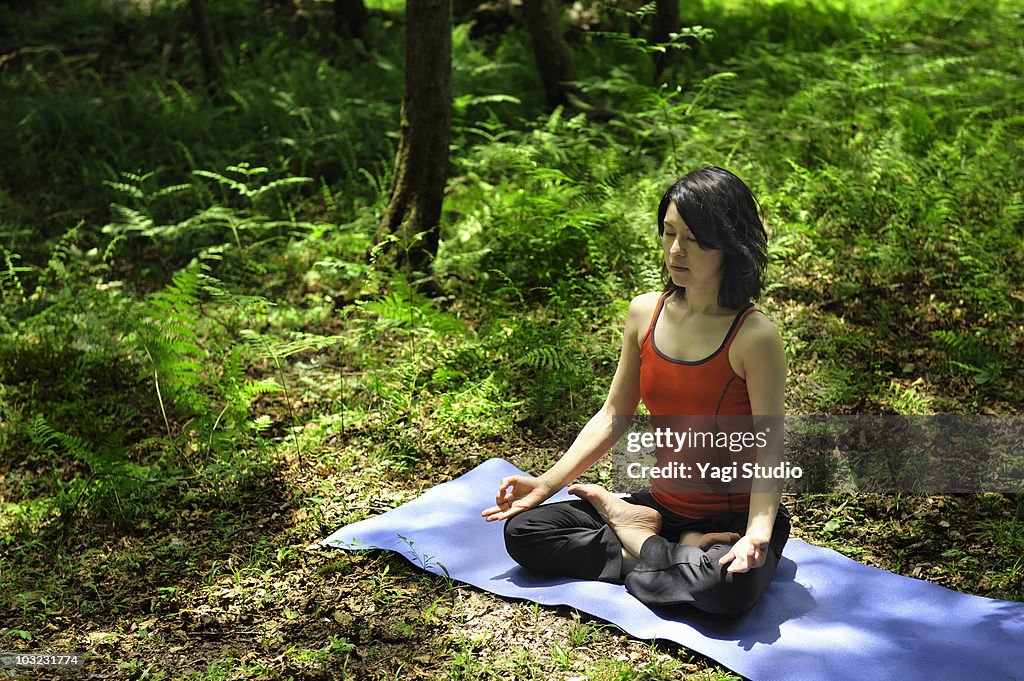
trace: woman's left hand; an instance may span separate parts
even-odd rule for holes
[[[767,538],[748,535],[744,535],[731,547],[730,551],[720,558],[719,565],[729,565],[727,572],[732,573],[742,573],[752,569],[761,567],[766,561],[766,553],[769,549],[769,543]]]

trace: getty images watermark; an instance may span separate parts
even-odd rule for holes
[[[665,427],[629,432],[626,437],[625,452],[636,455],[647,452],[675,455],[655,465],[648,465],[638,460],[626,462],[625,472],[630,479],[639,480],[655,479],[662,480],[706,480],[727,483],[737,480],[770,479],[777,480],[802,478],[802,468],[785,461],[772,465],[749,460],[722,459],[721,453],[738,454],[767,450],[771,441],[771,426],[767,425],[759,430],[695,430],[692,426],[681,430]],[[717,456],[714,460],[691,456],[679,459],[694,452],[704,453],[715,450]]]
[[[790,417],[676,416],[632,417],[626,433],[611,450],[612,472],[611,487],[618,492],[634,492],[650,487],[687,493],[749,493],[754,485],[759,491],[772,488],[791,493],[841,493],[858,492],[935,494],[996,492],[1024,494],[1024,416],[942,415],[918,416],[868,415],[817,415]]]

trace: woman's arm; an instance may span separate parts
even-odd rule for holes
[[[653,309],[649,293],[634,298],[630,304],[624,331],[619,363],[604,405],[586,424],[564,455],[547,471],[537,478],[517,475],[501,479],[495,505],[480,514],[489,521],[506,519],[541,503],[581,474],[600,459],[628,429],[630,418],[634,413],[640,400],[639,376],[640,368],[639,345]]]
[[[784,348],[775,325],[764,316],[755,314],[748,319],[735,343],[743,369],[753,416],[754,432],[769,430],[766,434],[766,447],[758,447],[757,464],[762,467],[775,467],[781,462],[783,447],[783,424],[786,363]],[[755,478],[752,485],[746,533],[719,562],[723,565],[729,564],[728,572],[743,572],[763,565],[781,498],[781,480]]]

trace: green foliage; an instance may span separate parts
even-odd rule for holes
[[[263,462],[255,453],[265,446],[263,433],[273,422],[268,414],[253,416],[249,410],[260,396],[283,392],[289,415],[284,424],[288,430],[296,418],[282,364],[290,358],[337,345],[338,338],[292,332],[274,336],[259,331],[256,317],[272,305],[266,298],[234,295],[199,263],[178,272],[166,286],[139,300],[125,296],[122,282],[109,280],[110,268],[100,257],[98,248],[84,254],[78,247],[81,231],[73,229],[55,243],[45,267],[15,267],[18,257],[9,252],[0,319],[7,332],[0,336],[0,440],[15,453],[10,465],[42,467],[53,472],[34,481],[31,495],[50,500],[54,513],[19,512],[29,531],[58,518],[63,528],[74,519],[90,516],[131,523],[144,508],[140,500],[154,489],[173,485],[175,468],[185,464],[204,475],[225,476],[225,466],[237,474]],[[274,362],[280,381],[251,377],[252,362]],[[211,326],[211,316],[222,310],[242,323]],[[157,448],[147,460],[139,461],[133,451]],[[160,430],[144,427],[160,423]]]
[[[453,131],[457,146],[472,145],[472,135],[487,133],[477,127],[482,122],[492,125],[499,124],[503,127],[517,127],[524,112],[539,111],[544,107],[543,95],[537,86],[537,75],[530,69],[534,62],[524,35],[511,39],[502,40],[496,45],[478,42],[470,39],[471,23],[453,27],[452,48]]]
[[[628,276],[650,250],[643,242],[654,239],[629,221],[637,207],[622,205],[620,192],[624,190],[630,162],[623,146],[581,114],[567,119],[563,110],[558,108],[544,123],[528,133],[506,135],[475,147],[466,158],[458,159],[460,171],[448,208],[462,214],[439,256],[437,268],[497,293],[510,286],[527,299],[546,298],[547,290],[564,292],[576,282],[584,280],[606,281],[614,289],[618,277]]]
[[[799,0],[782,2],[766,1],[743,3],[731,3],[704,0],[681,4],[681,20],[684,25],[714,27],[715,39],[700,47],[700,57],[714,65],[745,57],[767,46],[778,46],[788,52],[816,52],[823,46],[859,38],[867,18],[878,11],[878,4],[823,1],[819,0]]]
[[[193,171],[193,175],[204,177],[215,181],[235,195],[254,205],[263,197],[281,188],[309,183],[313,179],[306,177],[285,177],[262,185],[254,184],[252,180],[268,172],[266,167],[253,168],[247,163],[242,163],[238,165],[228,166],[227,171],[238,174],[244,177],[245,181],[239,181],[221,174],[209,171],[199,170]],[[231,197],[222,196],[222,201],[229,202]]]
[[[48,238],[63,233],[67,217],[88,216],[91,227],[106,217],[108,206],[130,181],[120,179],[102,188],[122,171],[168,188],[191,184],[195,190],[170,197],[149,195],[160,207],[156,223],[177,222],[192,214],[204,195],[189,171],[199,168],[223,168],[242,159],[262,159],[272,175],[324,178],[336,187],[342,212],[366,202],[367,194],[359,170],[392,153],[390,139],[377,131],[394,125],[401,88],[400,57],[379,51],[374,61],[357,70],[338,67],[356,56],[352,44],[319,44],[315,33],[296,40],[281,40],[272,22],[265,22],[244,3],[217,3],[211,10],[225,54],[237,61],[222,97],[213,103],[197,86],[201,80],[197,51],[191,43],[171,48],[180,36],[192,34],[187,3],[154,3],[151,11],[126,11],[121,4],[82,2],[61,3],[37,29],[12,10],[11,22],[24,30],[26,43],[48,45],[49,49],[16,51],[0,85],[3,102],[0,125],[11,132],[0,140],[0,168],[11,196],[32,209],[30,215],[55,215],[35,227]],[[35,240],[22,238],[7,244],[13,250],[36,260]],[[117,49],[104,49],[103,61],[84,46],[97,39],[109,40]],[[93,30],[123,32],[116,38],[84,35],[75,23],[81,19]],[[0,234],[14,227],[0,219]]]
[[[582,310],[574,309],[569,301],[575,299],[555,297],[548,308],[535,317],[502,319],[497,321],[490,336],[502,344],[502,353],[507,359],[508,382],[514,386],[529,385],[530,389],[524,396],[527,402],[529,420],[551,426],[573,419],[575,414],[591,412],[600,406],[610,383],[610,372],[618,353],[618,342],[614,335],[598,333]],[[613,325],[621,321],[614,318],[601,323]],[[578,291],[577,295],[586,295],[585,291]]]
[[[152,376],[161,411],[166,423],[168,406],[177,406],[185,417],[206,412],[211,404],[198,388],[204,383],[201,359],[205,353],[199,344],[195,324],[197,313],[199,274],[195,269],[178,273],[167,287],[152,296],[143,310],[144,320],[126,340],[128,345],[141,355],[140,369],[143,376]]]
[[[36,456],[44,460],[78,462],[83,470],[69,480],[62,480],[53,501],[55,510],[59,512],[61,521],[68,522],[72,513],[99,513],[125,520],[133,520],[138,509],[137,502],[147,486],[156,482],[156,472],[148,466],[142,466],[125,458],[125,453],[116,436],[97,443],[56,430],[50,426],[42,415],[36,415],[32,421],[22,425],[36,451]]]
[[[977,329],[973,333],[959,332],[938,328],[931,333],[941,344],[946,351],[946,357],[951,373],[962,371],[970,375],[975,383],[984,384],[1001,377],[1006,367],[1006,361],[995,348],[990,347],[983,342],[985,334],[983,329]]]
[[[228,175],[204,170],[193,170],[193,177],[210,179],[223,190],[218,203],[204,184],[182,184],[165,187],[156,187],[153,172],[142,175],[121,172],[122,181],[105,183],[134,204],[114,203],[111,207],[116,219],[102,228],[103,233],[115,236],[105,249],[104,260],[110,260],[116,256],[129,257],[145,253],[151,261],[155,246],[163,258],[161,270],[169,262],[187,261],[195,257],[205,260],[219,260],[230,254],[245,264],[247,249],[264,246],[269,242],[286,239],[317,227],[313,223],[298,222],[281,194],[283,190],[312,182],[311,178],[288,176],[262,183],[258,180],[269,171],[264,167],[253,168],[244,162],[228,166],[225,172],[243,178],[239,180]],[[199,197],[197,213],[167,224],[158,224],[159,215],[167,213],[162,199],[177,196],[187,192]]]

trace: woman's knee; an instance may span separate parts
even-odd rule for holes
[[[626,579],[627,586],[637,599],[651,607],[680,604],[686,604],[707,613],[720,616],[736,617],[750,609],[759,599],[764,590],[759,584],[759,575],[728,575],[726,567],[718,564],[718,554],[705,552],[699,559],[694,559],[692,550],[689,554],[690,560],[681,561],[661,573],[657,579]]]
[[[761,594],[756,591],[742,586],[738,588],[733,583],[732,588],[725,589],[713,594],[709,594],[695,602],[695,606],[708,613],[728,617],[738,617],[755,605]]]
[[[537,532],[538,526],[535,518],[533,517],[538,509],[534,508],[521,512],[505,521],[503,531],[507,543],[510,540],[517,541]]]
[[[516,562],[525,567],[533,567],[536,555],[535,551],[538,538],[538,526],[530,517],[534,508],[507,519],[504,524],[504,540],[507,552]]]
[[[743,614],[753,607],[760,599],[766,590],[774,566],[770,565],[766,567],[756,568],[746,573],[738,573],[722,580],[718,587],[709,591],[698,605],[704,611],[718,615],[735,617]],[[727,570],[723,565],[722,570]]]

